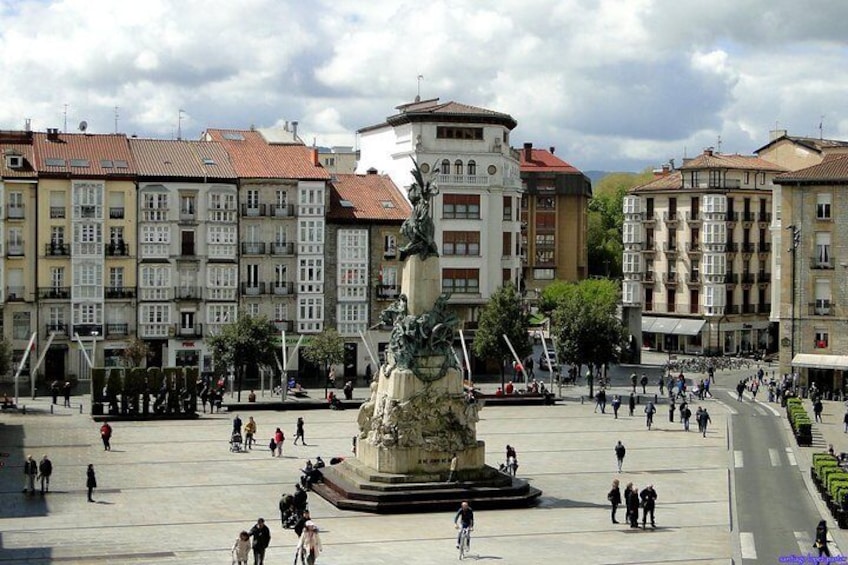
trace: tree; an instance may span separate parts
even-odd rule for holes
[[[474,337],[473,349],[476,355],[481,358],[496,359],[500,362],[502,387],[505,387],[505,366],[512,358],[512,353],[502,335],[507,336],[515,349],[517,356],[522,359],[531,353],[532,349],[528,333],[529,323],[529,315],[523,305],[521,297],[513,284],[508,284],[494,292],[481,312],[477,330]]]
[[[604,279],[594,279],[570,285],[559,298],[553,314],[554,331],[558,340],[559,354],[564,362],[579,366],[584,364],[590,367],[600,367],[617,361],[626,342],[624,327],[618,316],[618,304],[620,300],[620,290],[617,282]],[[594,394],[590,382],[590,396]]]
[[[146,359],[149,352],[149,347],[145,341],[137,337],[132,337],[128,340],[127,345],[124,349],[124,356],[125,366],[129,368],[140,367]]]
[[[246,373],[257,374],[260,367],[273,367],[276,363],[275,355],[277,347],[277,331],[274,325],[263,316],[253,317],[241,313],[236,322],[224,326],[219,334],[210,337],[208,342],[212,351],[215,367],[220,371],[227,367],[232,367],[235,375],[238,391],[238,402],[240,400],[243,378]]]
[[[607,175],[593,188],[593,197],[589,204],[587,241],[588,249],[588,261],[591,275],[617,278],[621,275],[623,250],[622,237],[623,215],[623,198],[631,188],[647,183],[652,179],[652,172],[647,170],[640,173],[615,173]]]
[[[329,374],[330,366],[334,364],[342,363],[344,359],[344,340],[335,329],[329,328],[321,333],[311,337],[303,352],[305,358],[309,361],[324,369],[325,373],[325,378],[324,397],[327,397],[329,382]]]

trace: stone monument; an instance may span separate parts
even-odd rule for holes
[[[438,187],[424,179],[418,164],[414,163],[414,182],[408,191],[413,213],[400,228],[407,242],[400,250],[400,259],[404,261],[401,296],[381,314],[381,323],[392,327],[385,361],[372,380],[370,398],[361,406],[357,420],[358,426],[356,458],[326,469],[324,485],[315,486],[317,492],[341,508],[377,511],[423,511],[452,507],[469,496],[469,488],[476,490],[475,505],[488,507],[526,505],[535,500],[542,492],[485,465],[485,444],[476,437],[479,403],[467,400],[453,347],[458,320],[447,306],[449,296],[441,293],[441,275],[431,206]],[[447,483],[455,456],[455,482]],[[498,504],[482,504],[487,499]]]

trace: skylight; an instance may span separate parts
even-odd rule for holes
[[[88,168],[90,165],[90,161],[85,159],[71,159],[70,162],[70,166],[73,167]]]
[[[113,168],[113,164],[112,160],[101,160],[100,163],[102,168]]]
[[[245,140],[244,136],[240,133],[236,132],[227,132],[223,133],[223,138],[228,140],[237,141],[243,141]]]
[[[114,164],[115,168],[121,168],[125,169],[128,168],[128,162],[125,160],[114,160]]]
[[[45,164],[46,166],[57,167],[64,167],[65,165],[65,161],[64,159],[52,158],[46,158],[45,160]]]
[[[354,204],[351,201],[343,199],[339,202],[341,207],[350,208],[354,208]]]
[[[386,200],[380,202],[383,208],[394,208],[395,206],[395,204],[391,201],[384,201]]]
[[[216,162],[211,158],[203,158],[203,164],[206,165],[216,165]]]

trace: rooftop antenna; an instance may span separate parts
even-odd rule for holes
[[[415,100],[415,102],[420,102],[421,99],[420,94],[420,90],[421,82],[424,78],[423,75],[419,74],[417,76],[417,94]]]
[[[119,114],[118,109],[119,111],[119,106],[115,106],[114,109],[114,126],[115,132],[117,135],[118,131],[118,124]]]
[[[820,118],[819,128],[820,140],[823,140],[823,123],[824,115],[821,115]]]
[[[67,103],[65,104],[64,105],[64,112],[63,110],[64,122],[63,133],[67,133],[68,129],[67,122],[67,113],[69,105]]]
[[[721,139],[721,135],[719,134],[717,138],[717,148],[716,152],[719,153],[721,153],[721,145],[722,141]]]
[[[182,109],[178,109],[178,121],[177,136],[177,140],[181,140],[182,139],[181,130],[181,123],[183,118],[183,114],[186,112]]]

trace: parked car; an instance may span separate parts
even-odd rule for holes
[[[555,372],[559,370],[559,363],[557,359],[557,354],[555,350],[550,347],[547,351],[547,355],[543,352],[540,356],[538,365],[540,370],[545,371],[551,370],[548,365],[548,359],[550,359],[552,366],[552,370]]]

